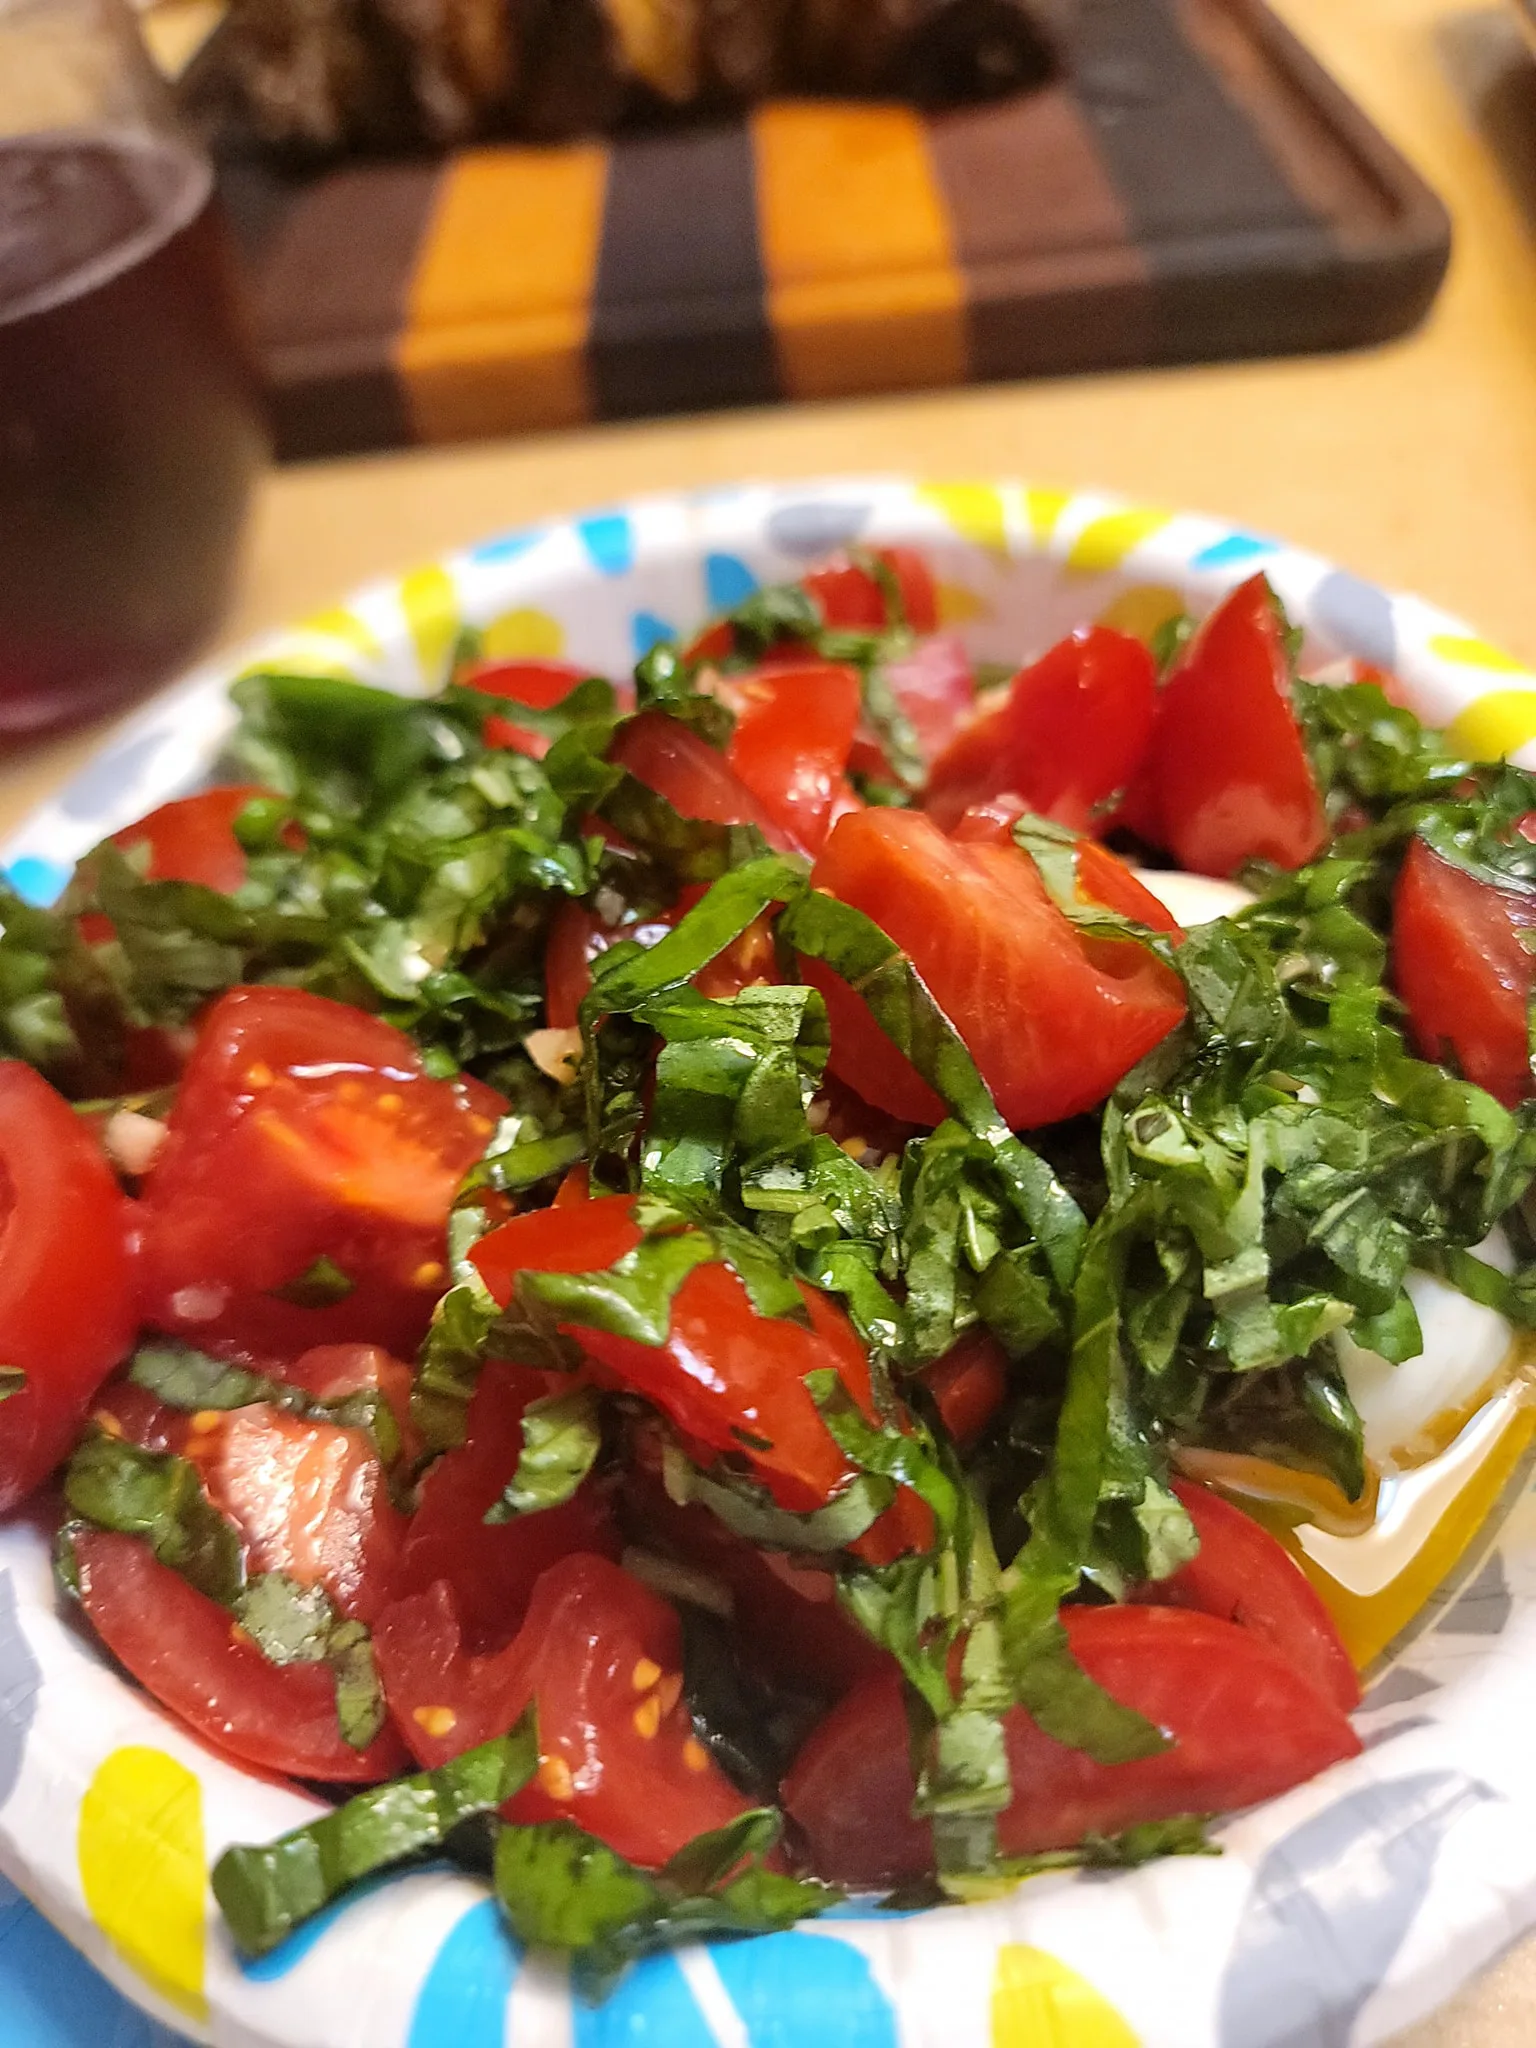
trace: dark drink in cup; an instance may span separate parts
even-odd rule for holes
[[[0,137],[0,734],[36,731],[87,716],[162,679],[209,633],[225,596],[251,481],[265,448],[226,244],[206,160],[174,136],[94,130]]]

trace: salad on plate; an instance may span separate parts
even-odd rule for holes
[[[434,1858],[482,1872],[523,1943],[566,1953],[590,1996],[659,1945],[785,1928],[857,1891],[908,1905],[987,1897],[1041,1869],[1213,1852],[1212,1825],[1355,1754],[1361,1637],[1312,1537],[1364,1542],[1381,1505],[1491,1401],[1519,1399],[1520,1331],[1534,1325],[1536,775],[1458,758],[1379,671],[1301,678],[1295,636],[1262,576],[1151,638],[1085,628],[1012,674],[977,669],[940,623],[936,580],[917,551],[855,551],[651,653],[622,681],[458,645],[448,687],[428,700],[270,668],[243,677],[226,781],[158,809],[88,854],[56,909],[1,902],[0,1507],[57,1485],[57,1582],[106,1653],[200,1738],[243,1764],[335,1795],[310,1825],[223,1853],[213,1887],[235,1943],[259,1956],[363,1879]]]

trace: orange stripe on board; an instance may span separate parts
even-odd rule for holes
[[[780,372],[786,396],[801,398],[963,381],[967,373],[964,281],[956,261],[951,228],[921,118],[900,107],[788,103],[765,106],[753,119],[761,241]]]
[[[407,325],[396,355],[417,438],[424,441],[579,424],[591,414],[584,357],[607,187],[608,155],[600,146],[468,151],[453,159],[445,171],[412,282]]]

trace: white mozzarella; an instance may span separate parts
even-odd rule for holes
[[[1251,892],[1230,881],[1173,870],[1148,870],[1134,869],[1137,879],[1164,905],[1183,928],[1188,929],[1234,913],[1256,900]]]
[[[1378,1464],[1399,1465],[1420,1460],[1443,1440],[1442,1418],[1463,1413],[1491,1388],[1510,1352],[1514,1333],[1506,1319],[1429,1274],[1414,1272],[1405,1283],[1422,1325],[1423,1348],[1419,1355],[1397,1366],[1356,1344],[1346,1330],[1334,1339],[1346,1385],[1362,1421],[1366,1455]],[[1513,1258],[1503,1233],[1497,1230],[1477,1248],[1479,1257],[1508,1272]]]

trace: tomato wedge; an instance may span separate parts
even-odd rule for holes
[[[1007,791],[1020,795],[1028,809],[1084,833],[1090,830],[1139,768],[1151,738],[1157,697],[1155,668],[1144,644],[1107,627],[1093,627],[1063,640],[1015,677],[1006,700],[962,730],[933,764],[924,807],[944,827],[951,830],[970,805]]]
[[[646,711],[624,723],[608,757],[672,805],[681,816],[721,824],[753,824],[778,851],[797,851],[793,839],[774,820],[731,767],[725,755],[679,721],[661,712]]]
[[[0,1512],[14,1506],[36,1487],[70,1449],[94,1392],[131,1346],[138,1318],[129,1244],[132,1213],[86,1124],[34,1070],[18,1062],[0,1061],[0,1364],[18,1369],[26,1378],[0,1405]]]
[[[1200,626],[1161,693],[1144,772],[1131,794],[1129,823],[1174,854],[1181,868],[1226,878],[1251,859],[1264,859],[1293,870],[1315,857],[1328,837],[1326,817],[1291,700],[1290,662],[1280,618],[1267,581],[1259,575],[1234,590]]]
[[[867,551],[894,582],[900,607],[894,612],[881,577],[847,555],[840,555],[802,578],[802,587],[814,598],[827,626],[839,630],[879,632],[902,622],[917,636],[935,633],[939,620],[938,589],[931,570],[919,550],[895,545]]]
[[[249,1765],[295,1777],[333,1783],[373,1783],[398,1775],[407,1765],[406,1751],[388,1724],[365,1751],[354,1750],[343,1738],[337,1720],[334,1677],[326,1666],[313,1664],[274,1665],[239,1631],[229,1612],[158,1561],[138,1538],[87,1529],[74,1537],[82,1606],[108,1649],[158,1702],[182,1718],[201,1738]]]
[[[111,837],[113,844],[126,851],[145,846],[148,853],[146,879],[185,881],[230,894],[237,892],[247,877],[247,856],[232,827],[251,800],[269,793],[257,785],[221,786],[165,804]]]
[[[1172,1747],[1150,1758],[1107,1766],[1046,1736],[1020,1707],[1006,1714],[1005,1732],[1015,1797],[998,1822],[998,1847],[1004,1856],[1025,1856],[1077,1845],[1089,1834],[1115,1835],[1144,1822],[1241,1809],[1277,1795],[1360,1751],[1360,1742],[1344,1713],[1257,1633],[1209,1615],[1173,1608],[1131,1606],[1065,1609],[1063,1616],[1073,1654],[1100,1686],[1172,1736]],[[784,1783],[783,1801],[802,1833],[816,1872],[832,1881],[869,1886],[915,1877],[933,1868],[929,1830],[910,1816],[914,1788],[900,1679],[880,1676],[851,1694],[810,1737]]]
[[[1084,941],[1051,901],[1031,862],[1005,847],[954,842],[924,815],[873,809],[839,822],[813,872],[813,884],[867,913],[905,952],[969,1049],[1010,1126],[1028,1128],[1061,1120],[1099,1104],[1126,1072],[1179,1022],[1186,1005],[1176,976],[1138,945]],[[820,962],[803,961],[803,973],[827,1000],[832,1033],[831,1071],[868,1101],[911,1123],[936,1124],[945,1113],[940,1099],[879,1030],[862,999]]]
[[[431,1765],[511,1727],[531,1698],[537,1706],[541,1759],[536,1777],[507,1807],[508,1818],[527,1823],[571,1819],[637,1865],[657,1867],[698,1834],[723,1826],[748,1807],[695,1736],[683,1692],[681,1628],[673,1608],[604,1557],[577,1554],[552,1567],[540,1579],[524,1626],[514,1643],[494,1658],[466,1659],[459,1646],[451,1598],[445,1586],[401,1604],[381,1620],[375,1650],[392,1712],[420,1762]]]
[[[592,672],[561,661],[516,660],[476,664],[464,679],[469,688],[538,710],[551,709],[563,701]],[[496,714],[485,720],[484,735],[487,744],[522,753],[538,761],[544,758],[552,743],[546,736],[519,725],[513,719]]]
[[[935,1403],[945,1431],[956,1444],[966,1449],[979,1438],[1002,1406],[1008,1389],[1008,1365],[1002,1347],[986,1328],[978,1325],[964,1334],[950,1350],[920,1375]]]
[[[529,1403],[549,1392],[544,1378],[523,1368],[491,1360],[484,1367],[468,1412],[465,1445],[442,1456],[425,1476],[417,1509],[410,1521],[394,1584],[399,1597],[426,1591],[438,1580],[448,1584],[468,1648],[476,1654],[505,1645],[521,1626],[538,1579],[553,1564],[574,1551],[617,1557],[622,1546],[604,1494],[590,1482],[565,1504],[489,1526],[484,1517],[501,1498],[516,1469],[522,1446],[522,1416]]]
[[[481,1083],[428,1080],[412,1041],[377,1018],[301,990],[263,987],[230,990],[207,1012],[170,1117],[168,1137],[144,1185],[143,1267],[147,1318],[158,1327],[281,1359],[329,1342],[374,1342],[397,1354],[414,1351],[445,1282],[445,1221],[461,1178],[482,1154],[502,1101]],[[278,1291],[302,1287],[322,1258],[339,1274],[344,1297],[320,1306],[285,1298]]]
[[[1183,937],[1182,928],[1163,902],[1146,887],[1127,864],[1093,838],[1084,836],[1076,841],[1075,854],[1078,901],[1087,904],[1097,904],[1152,929]],[[954,827],[951,836],[964,843],[992,844],[1015,848],[1012,826],[1028,807],[1016,796],[1000,795],[969,807]]]
[[[1536,893],[1499,887],[1441,858],[1417,837],[1411,843],[1396,886],[1393,920],[1393,975],[1407,1008],[1412,1040],[1426,1059],[1453,1063],[1469,1079],[1512,1108],[1536,1092],[1528,1039],[1527,1015],[1536,962],[1522,935],[1536,930]]]
[[[1146,1587],[1137,1597],[1151,1604],[1188,1607],[1252,1630],[1273,1645],[1295,1672],[1306,1678],[1343,1712],[1350,1712],[1361,1702],[1358,1676],[1325,1604],[1280,1543],[1248,1515],[1203,1485],[1175,1479],[1173,1489],[1191,1517],[1200,1542],[1199,1554],[1170,1578]]]
[[[389,1498],[386,1476],[369,1439],[361,1429],[303,1419],[264,1403],[235,1410],[190,1433],[185,1452],[197,1465],[210,1500],[241,1537],[249,1573],[281,1573],[303,1587],[322,1586],[340,1613],[368,1624],[391,1596],[405,1534],[405,1518]]]
[[[741,706],[726,757],[729,765],[779,829],[798,847],[812,854],[819,850],[837,817],[859,805],[844,774],[861,712],[861,689],[856,671],[845,666],[808,659],[802,665],[768,667],[749,677],[732,677],[732,689]]]
[[[694,1267],[673,1298],[668,1342],[657,1347],[593,1328],[562,1325],[606,1375],[652,1402],[687,1438],[715,1453],[744,1457],[783,1508],[808,1513],[825,1505],[853,1477],[853,1470],[826,1428],[803,1381],[809,1372],[831,1367],[865,1415],[873,1416],[869,1366],[863,1347],[844,1313],[824,1293],[801,1286],[811,1326],[756,1314],[743,1283],[727,1265],[713,1262]],[[516,1217],[481,1239],[469,1254],[498,1302],[507,1303],[520,1272],[595,1272],[604,1270],[642,1243],[631,1197],[615,1196]],[[867,1544],[893,1516],[899,1525],[897,1548],[925,1547],[932,1535],[927,1509],[901,1496],[865,1536]]]

